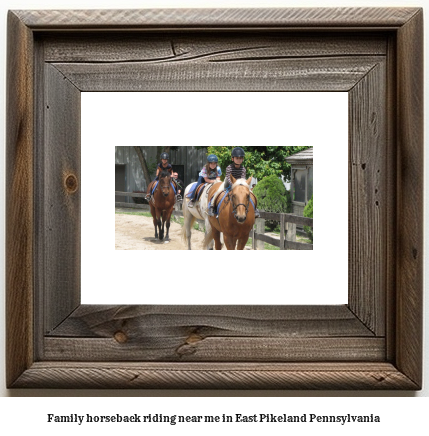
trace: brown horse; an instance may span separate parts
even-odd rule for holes
[[[171,174],[167,171],[162,171],[159,176],[159,180],[150,202],[150,207],[155,229],[155,237],[162,241],[164,239],[165,223],[166,223],[167,232],[164,240],[169,240],[169,236],[170,220],[173,210],[176,198],[175,190],[177,189],[171,178]],[[150,189],[152,189],[153,184],[151,184]]]
[[[231,175],[232,189],[227,193],[220,193],[216,200],[219,211],[217,217],[209,217],[209,221],[211,225],[211,232],[208,232],[205,239],[205,246],[214,238],[216,250],[221,250],[222,246],[220,236],[222,232],[227,250],[243,250],[248,240],[250,232],[255,224],[255,218],[256,198],[250,190],[251,177],[247,180],[241,179],[237,180]],[[220,184],[214,186],[209,194],[209,201],[211,201]]]

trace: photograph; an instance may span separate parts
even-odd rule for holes
[[[287,250],[302,249],[313,250],[313,146],[241,147],[115,147],[115,249],[120,250],[157,249],[170,250],[197,249],[210,249],[247,250],[256,249]]]

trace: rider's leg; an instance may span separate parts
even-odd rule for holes
[[[209,216],[216,216],[216,210],[215,208],[216,200],[220,192],[222,192],[228,184],[227,180],[226,182],[225,180],[220,186],[213,197],[207,210],[208,217]]]
[[[197,184],[193,193],[193,195],[191,199],[188,204],[189,209],[190,208],[193,208],[195,201],[197,193],[197,190],[200,185],[204,182],[204,178],[201,176],[199,176],[197,183]]]

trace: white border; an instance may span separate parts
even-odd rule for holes
[[[346,304],[348,287],[348,98],[347,93],[204,93],[82,93],[82,304],[280,304]],[[313,251],[208,252],[204,251],[115,251],[113,196],[114,181],[113,160],[115,146],[156,145],[162,144],[185,146],[210,145],[314,145],[315,242]]]

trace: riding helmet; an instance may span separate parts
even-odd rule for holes
[[[207,157],[207,161],[210,163],[214,163],[212,162],[218,163],[218,157],[216,155],[212,154],[211,154]]]
[[[169,156],[168,153],[164,153],[166,152],[162,153],[160,157],[162,161],[164,158],[165,160],[169,160]]]
[[[245,153],[244,150],[240,147],[235,147],[232,151],[232,155],[231,153],[232,158],[235,157],[245,157]]]

